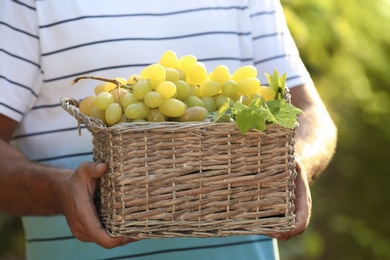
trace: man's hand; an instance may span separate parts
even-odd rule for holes
[[[100,222],[93,200],[95,192],[98,186],[99,178],[105,174],[107,170],[107,165],[103,163],[97,163],[87,162],[81,164],[75,172],[66,179],[61,189],[61,200],[63,209],[69,226],[74,236],[78,239],[84,242],[94,242],[105,248],[112,248],[124,245],[134,241],[136,241],[128,238],[114,238],[108,235]]]
[[[306,174],[300,167],[299,161],[297,161],[296,166],[298,174],[295,180],[296,189],[295,190],[295,208],[296,222],[295,227],[292,231],[285,233],[277,233],[271,234],[268,236],[282,240],[287,240],[294,236],[302,234],[306,229],[309,223],[310,218],[311,214],[312,205],[311,194]]]
[[[295,181],[296,186],[295,193],[295,206],[296,224],[294,229],[287,233],[275,233],[268,235],[271,237],[286,240],[292,237],[303,233],[306,229],[309,223],[312,204],[309,186],[315,179],[317,179],[329,163],[335,150],[337,138],[337,129],[314,85],[312,81],[307,84],[290,88],[291,100],[293,105],[303,110],[304,113],[298,116],[299,126],[296,132],[295,154],[301,158],[296,158],[298,175]]]

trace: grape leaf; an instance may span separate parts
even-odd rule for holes
[[[284,74],[279,78],[278,82],[279,88],[280,88],[284,91],[281,93],[283,97],[285,89],[286,83],[286,79],[287,75],[286,73]]]
[[[274,75],[272,75],[265,73],[265,75],[269,84],[269,86],[273,89],[275,93],[275,98],[273,99],[283,99],[285,90],[286,78],[286,74],[283,74],[280,78],[278,72],[275,68],[273,74]]]
[[[256,99],[251,102],[249,106],[244,105],[240,102],[236,102],[233,107],[233,113],[235,117],[236,122],[239,129],[242,133],[245,133],[251,129],[255,129],[261,131],[265,129],[267,123],[271,123],[276,121],[270,110],[264,106],[264,102],[260,99]]]
[[[292,105],[285,100],[270,100],[266,102],[266,103],[271,113],[272,113],[276,120],[277,124],[278,124],[285,127],[293,129],[296,125],[297,119],[297,115],[303,112],[302,111],[302,110]]]
[[[234,117],[232,114],[232,109],[230,105],[230,101],[228,98],[228,101],[223,105],[221,107],[218,111],[214,112],[211,113],[212,121],[215,122],[230,122],[234,121]]]

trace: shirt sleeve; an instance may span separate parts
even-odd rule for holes
[[[3,114],[18,122],[22,120],[23,116],[33,105],[36,100],[42,84],[42,73],[40,62],[39,31],[35,5],[34,1],[30,0],[28,1],[1,1],[0,6],[0,85],[1,92],[0,99],[0,114]]]
[[[279,75],[286,73],[287,77],[287,86],[292,87],[304,84],[311,80],[308,72],[301,59],[296,45],[289,31],[281,4],[279,0],[250,0],[251,23],[253,36],[254,63],[258,70],[265,73],[272,74],[275,69],[279,72]],[[264,75],[258,75],[262,83],[266,83],[266,79]]]

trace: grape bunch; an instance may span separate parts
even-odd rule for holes
[[[105,81],[95,86],[94,95],[85,97],[79,104],[80,112],[88,116],[99,119],[109,126],[124,122],[137,122],[141,121],[152,122],[177,121],[181,122],[198,121],[204,121],[208,114],[219,110],[224,104],[229,103],[241,102],[247,105],[257,98],[267,101],[275,98],[275,91],[270,87],[262,86],[257,78],[257,69],[250,65],[243,66],[231,73],[226,65],[219,65],[209,73],[204,64],[193,55],[186,55],[179,57],[173,50],[167,50],[160,58],[159,62],[147,66],[138,74],[131,75],[128,79],[122,78],[108,79],[96,77],[79,77],[75,82],[81,78],[91,78]]]

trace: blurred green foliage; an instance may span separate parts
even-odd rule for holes
[[[313,216],[308,230],[301,236],[279,244],[281,249],[281,257],[288,260],[297,259],[390,259],[390,227],[389,223],[390,213],[388,209],[390,197],[387,193],[390,182],[389,154],[387,150],[390,146],[390,0],[346,0],[342,1],[318,0],[282,0],[290,29],[295,39],[303,59],[315,82],[318,90],[326,103],[338,127],[339,133],[337,151],[331,164],[319,179],[312,185],[313,207]]]
[[[4,214],[0,212],[0,259],[8,260],[9,259],[23,259],[24,251],[24,235],[20,218]]]
[[[390,259],[390,236],[390,212],[388,208],[390,197],[387,193],[390,182],[389,154],[387,150],[390,146],[390,37],[389,29],[390,19],[390,0],[346,0],[342,1],[328,0],[282,0],[289,26],[298,46],[303,59],[313,78],[339,129],[339,138],[337,151],[332,162],[323,175],[312,186],[313,204],[313,216],[308,230],[303,234],[286,242],[279,242],[282,260],[303,259],[307,260],[332,259],[354,260],[359,259]],[[0,258],[11,254],[23,254],[23,235],[20,220],[0,213]]]

